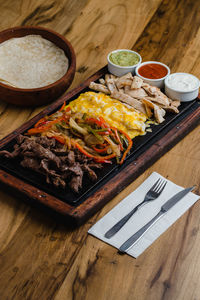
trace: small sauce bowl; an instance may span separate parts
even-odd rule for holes
[[[174,100],[179,100],[182,102],[186,102],[191,101],[197,98],[198,96],[200,83],[199,79],[195,76],[191,74],[187,73],[174,73],[170,75],[165,80],[165,94],[170,98]]]
[[[109,53],[107,57],[108,65],[108,71],[112,74],[120,77],[130,72],[133,74],[135,73],[135,70],[138,65],[140,65],[140,64],[142,60],[141,56],[136,52],[131,50],[125,49],[117,49],[119,50],[115,50]],[[138,56],[139,61],[136,64],[128,66],[123,66],[113,63],[110,58],[111,54],[118,53],[119,53],[122,52],[132,53],[137,56]]]
[[[143,79],[144,81],[145,82],[153,86],[155,86],[159,88],[164,88],[164,83],[165,79],[169,76],[170,72],[170,70],[168,66],[160,62],[154,61],[149,61],[141,63],[139,66],[138,65],[135,71],[137,76]]]

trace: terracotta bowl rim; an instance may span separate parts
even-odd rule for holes
[[[15,92],[18,93],[18,92],[23,93],[29,93],[45,91],[52,88],[53,87],[57,86],[67,79],[70,74],[74,72],[75,74],[76,62],[76,56],[73,48],[70,42],[63,36],[55,31],[54,30],[39,26],[18,26],[16,27],[12,27],[4,30],[0,32],[0,36],[5,33],[13,31],[13,32],[22,30],[27,29],[39,30],[49,32],[54,35],[61,39],[66,44],[69,49],[71,56],[71,58],[68,57],[69,63],[69,67],[66,73],[59,79],[51,84],[38,88],[25,89],[21,88],[14,87],[4,84],[0,82],[0,87],[2,87]],[[5,40],[5,41],[10,39],[10,38]],[[13,34],[13,38],[15,37]]]

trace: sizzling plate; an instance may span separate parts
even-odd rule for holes
[[[31,170],[23,168],[20,164],[20,159],[7,159],[4,157],[0,157],[0,166],[2,169],[15,176],[22,179],[27,182],[51,195],[55,196],[62,201],[76,206],[83,202],[91,195],[101,186],[104,184],[117,173],[121,171],[126,165],[135,159],[146,149],[155,142],[156,138],[164,135],[179,121],[187,115],[193,109],[198,105],[198,102],[194,100],[195,101],[182,103],[179,109],[180,113],[176,115],[169,113],[167,113],[165,120],[162,124],[158,125],[151,125],[152,132],[148,132],[143,136],[139,136],[133,139],[133,146],[123,165],[121,166],[117,165],[113,159],[113,164],[111,165],[104,164],[103,168],[99,170],[95,170],[99,179],[94,183],[86,176],[84,176],[83,181],[83,187],[78,194],[74,193],[69,187],[64,190],[60,189],[46,183],[45,178],[42,174],[37,173]],[[11,140],[6,146],[1,149],[12,151],[15,142]],[[72,98],[70,101],[74,100]],[[86,90],[81,92],[85,92]]]

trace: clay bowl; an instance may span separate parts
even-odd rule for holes
[[[51,30],[45,28],[39,27],[33,27],[26,26],[22,27],[17,27],[8,29],[0,32],[0,43],[12,38],[17,37],[22,37],[31,34],[36,34],[40,35],[44,38],[52,42],[64,51],[69,60],[69,66],[68,70],[63,77],[58,80],[52,84],[40,88],[28,89],[24,89],[12,87],[4,84],[0,82],[0,100],[20,106],[38,106],[46,104],[51,102],[55,100],[65,92],[72,82],[75,74],[76,64],[76,57],[72,46],[69,41],[59,34]]]

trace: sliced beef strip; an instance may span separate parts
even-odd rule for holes
[[[25,141],[24,140],[26,139],[26,137],[20,134],[21,135],[18,135],[16,139],[18,144],[23,144],[21,143]]]
[[[40,162],[36,159],[38,158],[28,157],[24,157],[24,159],[20,162],[22,163],[20,163],[23,167],[32,169],[33,170],[38,171],[40,167]]]
[[[49,166],[49,161],[46,159],[42,159],[40,163],[40,166],[39,166],[41,170],[43,170],[46,174],[54,176],[56,176],[56,172],[55,170],[51,170]]]
[[[10,151],[4,150],[0,151],[0,156],[4,156],[8,158],[13,158],[17,157],[20,153],[21,152],[20,147],[17,143],[14,147],[14,151],[12,152],[8,152]]]
[[[32,151],[23,151],[23,157],[36,157],[34,152]]]
[[[71,165],[75,163],[75,156],[74,151],[69,151],[68,156],[67,156],[69,164]]]
[[[56,145],[56,141],[55,139],[51,139],[45,136],[43,137],[37,137],[35,138],[35,142],[41,145],[45,148],[49,148],[51,149],[55,147]]]
[[[45,148],[39,144],[37,143],[32,143],[32,149],[31,149],[38,158],[43,158],[41,159],[45,158],[55,163],[56,167],[59,168],[60,166],[60,160],[52,151],[47,148]]]
[[[67,158],[68,157],[64,157],[64,159],[62,156],[61,161],[63,162],[61,166],[60,167],[60,172],[64,173],[65,172],[69,171],[69,167],[67,163],[66,164]]]
[[[57,174],[54,170],[50,170],[48,167],[48,161],[44,159],[40,162],[35,158],[25,157],[21,164],[23,167],[32,169],[33,170],[41,173],[45,175],[46,175],[46,179],[47,183],[53,183],[56,187],[60,187],[65,188],[66,184],[59,174]]]
[[[56,146],[54,147],[50,147],[50,149],[55,155],[59,156],[63,156],[67,155],[68,151],[66,146],[56,141]]]
[[[20,147],[22,156],[27,156],[32,157],[36,156],[36,157],[41,159],[45,158],[53,162],[58,169],[60,166],[60,160],[52,151],[47,148],[45,148],[39,144],[34,141],[30,141],[30,143],[26,142],[23,143]]]
[[[60,177],[56,176],[57,177],[53,177],[52,182],[56,187],[61,187],[63,190],[66,186],[66,184],[65,180]]]
[[[82,182],[84,173],[87,173],[92,180],[96,180],[97,176],[92,169],[100,168],[103,165],[95,163],[92,159],[87,157],[76,149],[72,150],[68,150],[62,145],[53,139],[49,139],[46,137],[30,137],[19,135],[17,138],[17,144],[15,144],[13,152],[4,151],[0,151],[0,155],[3,155],[9,158],[21,157],[22,159],[20,164],[24,167],[31,169],[44,175],[48,184],[52,184],[57,187],[65,188],[68,180],[68,183],[72,190],[78,193],[82,186]]]
[[[74,191],[77,193],[79,192],[79,190],[82,186],[83,172],[82,173],[82,174],[78,176],[73,176],[69,184],[69,185],[72,189]]]
[[[99,169],[103,167],[102,164],[92,162],[88,162],[88,166],[91,168],[95,168]]]
[[[97,180],[97,176],[95,172],[86,164],[85,163],[82,167],[85,172],[87,172],[87,173],[92,180],[92,181],[96,181]]]
[[[73,152],[75,153],[75,157],[76,161],[80,161],[79,162],[83,161],[83,157],[82,153],[81,153],[76,150]]]
[[[66,151],[67,152],[65,148],[63,147],[64,148],[56,149],[52,149],[52,151],[55,155],[59,156],[63,156],[66,155]]]
[[[60,187],[64,189],[66,187],[66,183],[64,179],[65,179],[63,175],[61,174],[56,173],[56,171],[51,169],[50,167],[51,167],[48,160],[47,159],[43,159],[40,164],[41,169],[43,169],[48,177],[48,178],[52,180],[51,181],[56,187]]]
[[[75,160],[81,163],[82,164],[92,162],[94,162],[93,159],[86,156],[80,152],[76,149],[74,152],[75,156]]]
[[[29,151],[33,152],[33,148],[36,147],[37,147],[37,145],[34,140],[30,139],[31,140],[24,140],[24,142],[20,145],[21,153],[23,156],[24,152]]]
[[[62,163],[61,167],[60,168],[61,172],[65,172],[68,171],[68,172],[70,171],[70,167],[73,167],[76,162],[75,161],[75,156],[73,151],[69,151],[68,155],[60,157],[60,159]]]
[[[83,172],[80,164],[77,162],[78,163],[74,163],[71,167],[70,165],[69,170],[70,171],[76,175],[76,176],[80,176]]]

